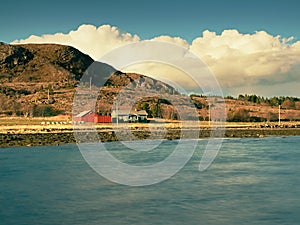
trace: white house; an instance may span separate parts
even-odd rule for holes
[[[128,123],[134,122],[138,122],[145,123],[149,120],[147,120],[148,113],[144,110],[137,111],[131,110],[132,111],[126,110],[113,110],[111,114],[112,118],[112,122],[130,122]]]

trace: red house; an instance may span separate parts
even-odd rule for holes
[[[84,111],[75,116],[74,119],[75,122],[94,122],[94,118],[96,114],[94,113],[90,110],[86,111]]]
[[[102,116],[95,114],[94,121],[96,123],[110,123],[112,122],[112,118],[111,116],[107,116],[107,115]]]
[[[86,111],[84,111],[75,116],[74,119],[75,122],[86,122],[103,123],[111,123],[112,121],[112,120],[111,116],[101,116],[95,113],[90,110]]]

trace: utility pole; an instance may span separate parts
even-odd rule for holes
[[[278,124],[280,127],[281,123],[281,106],[279,103],[278,108],[278,116],[279,120]]]
[[[90,89],[92,89],[92,77],[90,77]]]
[[[48,98],[48,102],[50,99],[50,92],[48,87],[48,96],[47,94]]]
[[[211,105],[212,104],[208,103],[208,111],[209,111],[208,116],[209,128],[211,124]]]
[[[116,100],[115,102],[115,111],[116,117],[117,127],[119,123],[119,119],[118,108],[118,104]]]

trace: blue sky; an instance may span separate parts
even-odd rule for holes
[[[8,43],[18,39],[23,39],[32,34],[38,35],[55,33],[60,32],[66,33],[82,24],[91,24],[98,26],[105,24],[114,25],[123,30],[133,34],[137,34],[143,39],[148,39],[160,35],[179,36],[190,42],[201,34],[206,29],[219,33],[223,30],[233,28],[238,30],[242,33],[253,33],[258,30],[264,30],[273,35],[280,35],[284,37],[294,36],[298,41],[300,38],[300,18],[299,14],[300,2],[295,0],[277,1],[260,0],[244,1],[231,0],[223,1],[180,1],[176,0],[170,1],[155,0],[149,1],[135,0],[119,1],[115,0],[103,1],[45,1],[25,1],[1,3],[0,23],[1,31],[0,40]]]

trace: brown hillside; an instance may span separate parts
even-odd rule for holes
[[[117,71],[109,65],[98,62],[94,62],[91,58],[72,47],[53,44],[41,44],[11,45],[0,43],[0,114],[4,115],[45,116],[61,114],[71,114],[73,100],[75,88],[78,84],[79,80],[84,84],[89,86],[91,81],[93,88],[102,87],[100,93],[95,111],[99,113],[110,114],[115,97],[125,88],[128,99],[133,100],[141,101],[140,96],[151,93],[157,97],[151,99],[147,99],[147,107],[153,109],[160,104],[163,114],[168,114],[164,108],[170,108],[170,104],[165,101],[160,99],[156,94],[167,94],[169,93],[178,94],[175,89],[164,83],[140,74],[128,74]],[[155,109],[154,117],[160,115],[160,109]],[[83,73],[87,74],[81,80]]]
[[[72,47],[53,44],[38,44],[16,45],[9,45],[4,43],[0,43],[0,112],[3,114],[22,114],[26,115],[30,114],[34,115],[34,111],[40,111],[42,115],[55,114],[62,112],[70,113],[70,109],[73,95],[73,89],[84,72],[93,62],[92,58],[84,54]],[[48,100],[48,89],[51,97]]]
[[[93,61],[89,56],[84,54],[72,47],[53,44],[38,44],[16,45],[11,45],[0,43],[0,82],[36,82],[44,83],[45,82],[55,82],[61,85],[70,82],[74,82],[74,80],[79,80],[83,73]]]

